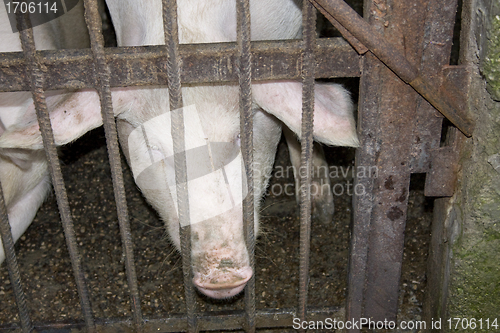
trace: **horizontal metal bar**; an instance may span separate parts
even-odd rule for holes
[[[342,0],[310,0],[314,5],[322,11],[328,12],[332,17],[346,28],[350,33],[363,44],[380,60],[405,82],[411,86],[423,97],[439,111],[467,136],[471,136],[474,128],[474,121],[468,114],[464,106],[457,103],[456,96],[460,96],[460,92],[451,85],[447,87],[448,91],[439,90],[439,85],[432,82],[426,77],[422,77],[422,75],[414,65],[410,63],[400,51],[383,37],[378,31],[374,29],[350,7]]]
[[[199,323],[200,330],[210,330],[214,331],[242,329],[242,325],[245,316],[245,312],[240,310],[224,311],[202,313],[197,316]],[[286,309],[264,309],[256,311],[256,328],[265,328],[293,327],[296,316],[296,309],[284,308]],[[148,319],[144,319],[144,323],[143,328],[145,332],[178,332],[187,330],[186,315],[177,314],[164,318]],[[85,331],[85,327],[83,322],[59,322],[57,323],[35,323],[35,328],[38,333],[50,332],[53,333],[70,331],[76,333]],[[309,307],[307,313],[307,320],[320,321],[324,321],[328,318],[340,320],[344,320],[344,310],[340,307]],[[135,331],[132,322],[128,319],[118,319],[96,319],[96,324],[98,331],[118,331],[126,333]],[[0,325],[0,332],[9,332],[18,329],[18,324],[7,325],[9,326]]]
[[[106,60],[113,74],[110,82],[112,87],[125,86],[167,85],[166,53],[163,46],[149,46],[145,47],[105,48]],[[237,43],[218,43],[216,44],[203,44],[179,45],[179,55],[182,66],[181,83],[237,82]],[[91,88],[95,86],[93,57],[89,48],[80,50],[36,51],[44,70],[44,90]],[[302,41],[294,40],[292,41],[274,41],[252,42],[252,80],[301,79],[301,53]],[[315,52],[317,60],[315,71],[316,78],[346,77],[360,77],[360,57],[349,44],[341,38],[318,39]],[[29,78],[26,73],[24,59],[21,52],[0,53],[0,92],[29,90]]]

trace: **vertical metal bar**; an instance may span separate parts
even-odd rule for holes
[[[125,253],[125,265],[128,283],[130,290],[131,306],[133,321],[137,332],[141,332],[142,328],[142,319],[141,304],[138,289],[137,279],[134,262],[133,247],[131,236],[129,219],[120,158],[116,126],[112,106],[110,86],[110,71],[105,59],[104,48],[104,42],[102,34],[102,22],[99,14],[97,2],[93,0],[84,0],[85,12],[85,19],[89,32],[96,71],[97,85],[101,103],[101,110],[105,132],[108,152],[113,182],[114,194],[116,203],[124,255]]]
[[[349,252],[348,283],[348,290],[346,302],[346,320],[359,320],[363,315],[363,303],[365,290],[368,249],[368,240],[370,233],[373,196],[376,175],[371,174],[367,177],[355,177],[354,182],[355,188],[363,188],[366,195],[353,195],[353,221]],[[360,141],[360,147],[356,150],[355,165],[355,171],[361,166],[369,166],[376,165],[376,158],[381,145],[378,139],[380,129],[377,109],[379,89],[376,83],[377,78],[375,74],[379,72],[379,67],[383,65],[371,54],[367,52],[362,62],[362,75],[360,79],[360,87],[358,113],[358,134]],[[373,19],[371,12],[371,0],[364,0],[363,6],[364,10],[363,17]],[[347,332],[354,333],[360,332],[360,328],[352,328]]]
[[[300,250],[299,294],[298,316],[302,322],[306,320],[309,272],[310,237],[311,221],[311,199],[310,194],[313,142],[314,98],[314,86],[315,82],[314,77],[315,59],[314,55],[316,14],[314,6],[308,1],[304,1],[303,6],[303,33],[302,78],[303,87],[302,94],[302,106],[301,151],[300,190]]]
[[[365,195],[353,195],[353,221],[349,252],[348,283],[348,291],[346,303],[346,320],[359,320],[363,315],[363,303],[365,291],[368,249],[368,240],[370,232],[373,210],[373,196],[376,174],[371,174],[367,177],[355,177],[354,182],[355,188],[364,188]],[[360,147],[356,150],[355,165],[355,171],[360,167],[376,165],[376,157],[380,147],[378,139],[380,130],[377,110],[372,110],[378,103],[378,96],[380,92],[376,83],[376,75],[382,65],[375,57],[368,52],[363,61],[363,75],[360,81],[360,90],[358,120],[358,133],[360,140]],[[352,328],[347,331],[351,333],[360,332],[360,328]],[[372,126],[364,126],[365,123]]]
[[[370,166],[371,175],[356,179],[355,186],[364,186],[363,194],[354,198],[354,213],[353,234],[351,245],[349,276],[348,319],[359,320],[360,316],[375,320],[393,320],[397,319],[398,293],[402,263],[408,194],[411,169],[412,149],[417,127],[414,111],[418,104],[418,96],[406,85],[398,80],[392,72],[368,53],[364,60],[361,80],[358,127],[361,144],[356,155],[356,168]],[[365,13],[369,14],[372,28],[384,32],[388,42],[398,46],[417,64],[422,58],[422,43],[424,35],[424,22],[428,14],[427,5],[430,1],[414,0],[395,4],[380,11],[376,1],[365,1]],[[402,36],[413,35],[411,42]]]
[[[188,190],[186,156],[185,151],[185,137],[183,112],[171,112],[171,129],[174,152],[174,158],[178,211],[179,227],[181,246],[181,251],[183,266],[183,273],[186,303],[188,332],[196,332],[199,330],[196,316],[195,293],[193,283],[193,274],[191,268],[191,233]],[[179,42],[177,16],[177,8],[175,0],[162,0],[163,12],[163,19],[165,39],[165,45],[167,52],[167,75],[170,109],[171,111],[178,110],[183,107],[178,49]]]
[[[240,110],[240,135],[243,159],[244,159],[245,174],[247,181],[247,189],[243,189],[243,195],[247,190],[247,195],[243,202],[243,214],[245,233],[245,237],[249,259],[249,265],[254,273],[245,288],[245,305],[246,319],[245,328],[247,332],[254,333],[256,329],[255,314],[255,245],[254,216],[253,163],[253,121],[252,106],[251,83],[251,29],[250,6],[248,0],[237,0],[237,39],[239,64]]]
[[[43,75],[38,61],[36,55],[36,51],[31,26],[28,15],[17,15],[22,47],[27,65],[27,70],[30,74],[31,80],[31,89],[44,147],[49,164],[49,168],[61,218],[68,248],[70,255],[75,278],[87,331],[92,333],[96,331],[95,323],[93,318],[88,290],[86,285],[84,273],[81,264],[81,259],[78,250],[66,191],[55,144],[50,121],[50,117],[47,109],[43,87]]]
[[[33,325],[30,318],[26,302],[26,298],[21,285],[21,281],[19,269],[14,249],[14,243],[8,218],[8,214],[3,195],[2,186],[0,186],[0,233],[4,250],[8,270],[11,283],[18,309],[22,331],[26,333],[33,331]]]

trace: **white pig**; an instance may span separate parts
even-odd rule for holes
[[[0,150],[0,179],[14,240],[19,238],[32,221],[38,209],[47,195],[50,188],[50,183],[44,150],[23,149],[11,145],[10,148]],[[88,47],[89,41],[83,17],[83,7],[80,2],[75,8],[59,18],[33,28],[36,47],[40,50]],[[17,126],[24,126],[31,122],[36,122],[34,107],[30,92],[14,92],[12,93],[0,93],[0,136]],[[0,4],[0,52],[17,52],[22,51],[19,34],[12,31],[4,4]],[[60,91],[47,93],[47,103],[50,109],[57,104],[64,107],[64,101],[71,95]],[[0,264],[5,258],[3,246],[0,239]]]
[[[185,133],[188,176],[192,253],[193,283],[205,295],[215,298],[231,297],[239,293],[253,274],[244,240],[241,195],[242,186],[240,145],[239,92],[236,84],[214,84],[184,85],[182,89],[184,111],[186,134]],[[172,136],[170,126],[168,90],[163,87],[148,88],[122,88],[113,90],[113,101],[122,148],[133,171],[136,182],[146,198],[165,222],[171,238],[176,247],[180,248],[179,225],[172,158]],[[252,93],[254,104],[254,177],[255,229],[257,234],[261,195],[267,186],[283,124],[300,136],[302,87],[299,82],[283,81],[252,84]],[[236,16],[235,1],[206,0],[202,1],[177,0],[180,43],[201,43],[236,41]],[[107,0],[119,46],[164,45],[161,0],[127,1]],[[349,94],[341,86],[329,84],[316,84],[315,89],[315,109],[314,136],[316,140],[331,145],[358,146]],[[292,0],[250,0],[252,40],[290,39],[300,37],[302,17],[300,5]],[[80,93],[72,96],[74,107],[66,113],[56,110],[51,115],[57,144],[63,144],[75,139],[87,129],[94,128],[102,122],[97,99],[91,94]],[[31,124],[14,127],[0,138],[0,147],[41,148],[41,140]],[[77,131],[66,125],[70,122]]]

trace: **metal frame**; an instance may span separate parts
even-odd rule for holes
[[[419,95],[407,84],[397,78],[398,70],[391,71],[383,64],[384,60],[369,54],[364,59],[361,78],[358,123],[361,144],[356,153],[356,166],[377,166],[378,177],[356,178],[356,184],[361,184],[367,191],[367,195],[354,197],[354,221],[351,245],[347,310],[348,318],[371,318],[375,320],[397,320],[399,282],[401,273],[410,173],[427,173],[425,195],[430,196],[452,196],[456,180],[455,167],[459,150],[459,144],[441,147],[441,137],[443,117],[432,106],[433,100],[425,100],[427,94]],[[455,109],[465,122],[454,122],[467,135],[471,135],[474,123],[466,113],[466,95],[460,90],[467,81],[465,66],[449,66],[457,4],[458,0],[432,1],[413,0],[391,6],[385,1],[365,0],[365,15],[373,28],[400,52],[405,52],[413,68],[418,68],[420,80],[432,81],[436,91],[445,94],[454,91],[454,97],[460,106]],[[464,139],[464,134],[451,131],[457,142]],[[436,219],[433,223],[443,223]],[[450,75],[456,79],[450,81]],[[404,36],[412,36],[410,40]]]
[[[431,105],[435,106],[467,135],[472,133],[473,123],[459,103],[460,91],[447,77],[465,79],[463,67],[446,67],[450,53],[457,0],[430,1],[412,0],[391,7],[383,0],[365,0],[365,16],[368,22],[360,18],[342,0],[304,0],[304,37],[303,41],[250,42],[249,0],[238,0],[238,38],[237,43],[178,45],[175,0],[163,0],[166,46],[104,49],[100,18],[95,0],[84,0],[91,41],[91,50],[35,51],[31,29],[22,30],[23,53],[5,53],[0,55],[0,91],[32,91],[61,216],[77,282],[85,323],[57,325],[59,329],[80,328],[92,333],[109,327],[127,331],[190,331],[244,328],[248,332],[254,332],[257,327],[291,327],[293,316],[309,320],[319,320],[339,314],[340,307],[316,309],[307,306],[308,270],[310,228],[309,174],[302,180],[300,216],[301,220],[299,303],[298,309],[255,311],[254,277],[245,288],[245,311],[202,314],[196,312],[190,265],[190,233],[188,228],[180,229],[187,314],[183,317],[171,317],[160,320],[147,320],[142,317],[118,147],[116,128],[112,110],[110,87],[122,86],[168,85],[172,111],[182,106],[180,83],[240,81],[241,129],[251,127],[251,80],[303,79],[302,167],[309,165],[312,151],[312,104],[314,93],[314,78],[331,77],[361,77],[358,125],[361,143],[356,156],[356,166],[378,166],[379,178],[357,178],[356,183],[366,189],[365,196],[355,196],[346,320],[372,317],[377,320],[396,319],[410,173],[430,173],[426,195],[450,195],[453,191],[453,171],[442,156],[456,156],[457,146],[440,148],[442,118]],[[67,199],[45,104],[44,90],[94,88],[99,92],[113,180],[132,306],[132,320],[117,322],[97,322],[93,317],[75,240]],[[22,332],[29,332],[33,329],[22,290],[4,203],[0,194],[0,229],[20,314]],[[341,39],[315,39],[313,4],[337,26],[354,48]],[[179,197],[180,219],[187,218],[187,189],[182,187],[185,158],[180,154],[175,163]],[[247,172],[248,184],[252,184],[252,132],[242,129],[242,147]],[[246,223],[246,239],[253,267],[255,240],[252,223]],[[244,202],[245,221],[253,221],[253,198]],[[54,325],[47,324],[38,330],[55,329]],[[172,123],[182,129],[182,118]],[[409,34],[416,37],[413,42],[403,37]],[[417,14],[405,11],[413,7]],[[182,147],[182,142],[174,142],[174,146]],[[456,133],[457,141],[463,135]]]

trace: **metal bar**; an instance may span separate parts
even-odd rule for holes
[[[454,96],[459,96],[460,92],[451,86],[448,86],[448,90],[445,94],[440,90],[438,85],[426,78],[419,76],[419,71],[413,64],[409,62],[401,52],[383,37],[379,32],[374,29],[350,7],[342,0],[310,0],[316,7],[327,12],[341,24],[356,38],[367,47],[375,55],[405,82],[410,85],[421,95],[456,126],[467,136],[471,136],[474,128],[474,122],[463,108],[462,106],[457,104]]]
[[[203,330],[214,331],[228,331],[241,330],[241,322],[245,319],[246,313],[240,310],[233,310],[229,311],[206,312],[198,315],[198,320]],[[293,327],[293,320],[296,316],[296,308],[286,308],[282,309],[262,309],[256,311],[256,323],[257,328],[274,328]],[[185,315],[175,314],[165,318],[157,318],[151,319],[145,318],[144,323],[144,330],[147,332],[178,332],[185,331],[187,327]],[[37,332],[44,333],[55,333],[59,332],[64,333],[70,331],[74,333],[85,332],[84,324],[80,322],[58,322],[56,323],[40,323],[35,325]],[[118,332],[131,333],[135,331],[130,320],[118,319],[96,319],[96,324],[99,332]],[[326,318],[342,320],[343,316],[343,308],[339,307],[309,307],[307,313],[309,320],[321,321],[325,322]],[[0,325],[0,332],[9,332],[19,328],[18,324]]]
[[[422,145],[427,145],[418,153],[425,154],[429,147],[440,142],[434,137],[440,133],[434,124],[429,129],[424,117],[436,117],[433,109],[414,117],[412,111],[417,108],[425,107],[426,102],[414,94],[376,59],[371,55],[366,56],[360,88],[360,108],[358,126],[361,142],[356,157],[356,168],[374,166],[376,174],[356,179],[356,187],[361,186],[366,194],[354,198],[354,220],[349,273],[348,318],[371,317],[375,320],[396,318],[403,245],[409,178],[411,172],[422,168],[414,157],[415,143],[424,138]],[[406,52],[425,72],[440,69],[450,56],[445,44],[435,46],[431,43],[450,42],[452,33],[449,20],[453,20],[453,0],[440,2],[415,0],[402,5],[394,5],[379,18],[376,14],[376,3],[367,2],[367,12],[371,13],[375,28],[385,30],[392,43],[404,46]],[[413,35],[412,42],[401,38],[409,34]],[[421,162],[427,157],[422,155]],[[444,35],[437,36],[438,32]]]
[[[185,137],[183,112],[171,112],[171,133],[173,141],[175,171],[178,213],[179,227],[183,268],[183,274],[187,315],[187,328],[188,332],[198,332],[199,328],[197,323],[196,312],[195,293],[193,283],[193,273],[191,267],[191,231],[186,157],[185,150]],[[176,0],[162,0],[166,58],[167,75],[170,109],[172,111],[181,109],[183,107],[180,72],[179,43],[177,20],[177,11]]]
[[[255,311],[255,244],[254,221],[253,154],[253,114],[252,110],[251,77],[252,71],[251,62],[252,56],[250,51],[251,45],[250,39],[251,35],[250,7],[249,0],[237,0],[237,32],[238,60],[239,64],[238,71],[240,95],[239,103],[240,113],[240,134],[242,154],[243,156],[245,173],[242,173],[247,180],[247,189],[243,188],[243,216],[245,237],[249,259],[249,265],[252,270],[253,274],[245,287],[245,332],[252,333],[256,332]]]
[[[368,252],[367,240],[370,234],[371,219],[373,207],[373,191],[376,175],[371,169],[367,177],[355,177],[354,182],[354,189],[364,189],[365,195],[353,195],[353,223],[351,235],[349,254],[348,283],[348,290],[346,302],[346,320],[362,318],[363,314],[363,302],[365,287],[366,264]],[[356,151],[355,164],[355,170],[359,170],[359,167],[376,165],[376,157],[380,147],[378,139],[378,114],[376,109],[372,110],[377,104],[378,98],[378,89],[375,78],[369,76],[378,70],[377,66],[382,66],[372,54],[367,54],[363,68],[363,75],[360,80],[360,94],[358,110],[358,134],[360,141],[360,146]],[[348,332],[359,332],[359,330],[352,329]]]
[[[375,92],[377,103],[359,112],[374,112],[377,120],[374,124],[363,123],[362,127],[369,128],[376,133],[376,138],[380,143],[372,165],[377,167],[377,177],[373,183],[370,223],[370,232],[367,240],[366,275],[364,284],[363,317],[379,320],[397,320],[398,301],[403,255],[407,208],[410,178],[410,154],[416,124],[414,114],[419,96],[410,87],[400,80],[386,67],[378,62],[376,72],[369,73],[371,85],[377,85]],[[422,56],[422,45],[428,0],[409,0],[404,3],[392,6],[383,14],[372,14],[373,28],[385,31],[385,37],[394,45],[400,45],[408,55],[414,58],[413,63],[419,63]],[[369,8],[374,13],[377,4],[374,0]],[[411,41],[403,38],[409,34],[413,35]],[[356,207],[358,211],[367,207]],[[407,12],[411,8],[412,16]],[[388,21],[388,28],[383,23]],[[390,18],[381,19],[386,16]]]
[[[26,21],[28,16],[21,15],[17,17],[20,25],[20,34],[22,47],[26,58],[31,79],[31,89],[44,147],[47,159],[49,163],[49,168],[63,226],[66,241],[70,255],[84,318],[88,332],[92,333],[96,332],[94,320],[92,313],[89,295],[78,249],[66,191],[55,144],[48,111],[45,99],[45,93],[43,89],[43,73],[36,58],[36,50],[33,37],[33,32],[30,26],[30,23]]]
[[[26,333],[33,331],[33,324],[32,324],[27,306],[25,294],[22,288],[20,274],[18,265],[14,249],[14,243],[8,218],[8,214],[4,199],[2,187],[0,185],[0,234],[5,254],[7,267],[18,310],[22,331]]]
[[[304,43],[302,69],[303,76],[302,83],[302,107],[301,142],[301,170],[306,172],[300,172],[300,238],[299,261],[299,281],[298,316],[302,321],[306,321],[306,312],[308,292],[309,274],[310,237],[311,227],[311,181],[313,141],[314,101],[314,70],[315,56],[314,52],[315,42],[316,11],[310,2],[304,0],[303,5],[303,37]]]
[[[438,2],[430,1],[426,10],[427,14],[425,26],[425,34],[422,43],[423,48],[422,59],[420,66],[420,72],[425,74],[430,77],[434,76],[436,80],[441,80],[441,86],[446,85],[447,74],[453,74],[446,68],[450,62],[451,52],[453,41],[453,33],[458,5],[458,0],[443,0]],[[425,173],[429,171],[431,167],[433,151],[440,147],[443,117],[429,103],[422,98],[419,98],[419,104],[416,119],[417,126],[415,136],[420,140],[414,140],[411,155],[412,156],[411,165],[412,173]],[[460,90],[460,96],[466,97],[467,93],[467,89],[463,89],[467,78],[461,66],[452,66],[455,70],[450,81],[456,83],[456,88]],[[447,184],[448,189],[453,191],[454,182]],[[440,182],[437,178],[437,181],[433,181],[433,185],[437,187]],[[444,182],[446,178],[439,179]],[[465,105],[465,101],[459,103]],[[451,163],[453,159],[449,161]]]
[[[110,78],[111,87],[126,86],[167,85],[167,73],[164,60],[166,55],[164,46],[109,48],[104,49],[107,63],[114,75]],[[181,70],[181,83],[238,82],[237,60],[237,43],[220,43],[218,44],[205,44],[179,45],[179,61],[184,64]],[[92,88],[95,84],[93,74],[94,65],[91,50],[84,49],[80,50],[63,50],[37,51],[37,57],[45,70],[44,90]],[[252,77],[254,81],[264,80],[301,79],[301,40],[290,41],[266,41],[252,42]],[[348,77],[358,77],[360,73],[360,57],[352,47],[341,38],[322,39],[317,40],[316,52],[317,60],[315,71],[315,78]],[[0,92],[29,90],[29,79],[26,75],[23,54],[18,52],[0,53]]]
[[[341,34],[353,47],[358,53],[362,55],[369,51],[368,48],[361,43],[346,29],[329,13],[322,7],[318,6],[317,8],[331,23]]]
[[[112,106],[110,86],[110,70],[104,54],[104,40],[101,32],[102,28],[102,22],[99,14],[97,2],[93,0],[84,0],[85,12],[85,18],[90,37],[92,54],[93,54],[97,85],[101,103],[101,111],[105,133],[113,183],[114,194],[115,198],[122,242],[123,250],[125,257],[125,266],[128,284],[130,290],[131,306],[133,321],[137,331],[142,332],[142,318],[141,305],[138,288],[137,277],[135,269],[133,249],[128,212],[118,142],[117,131]]]

